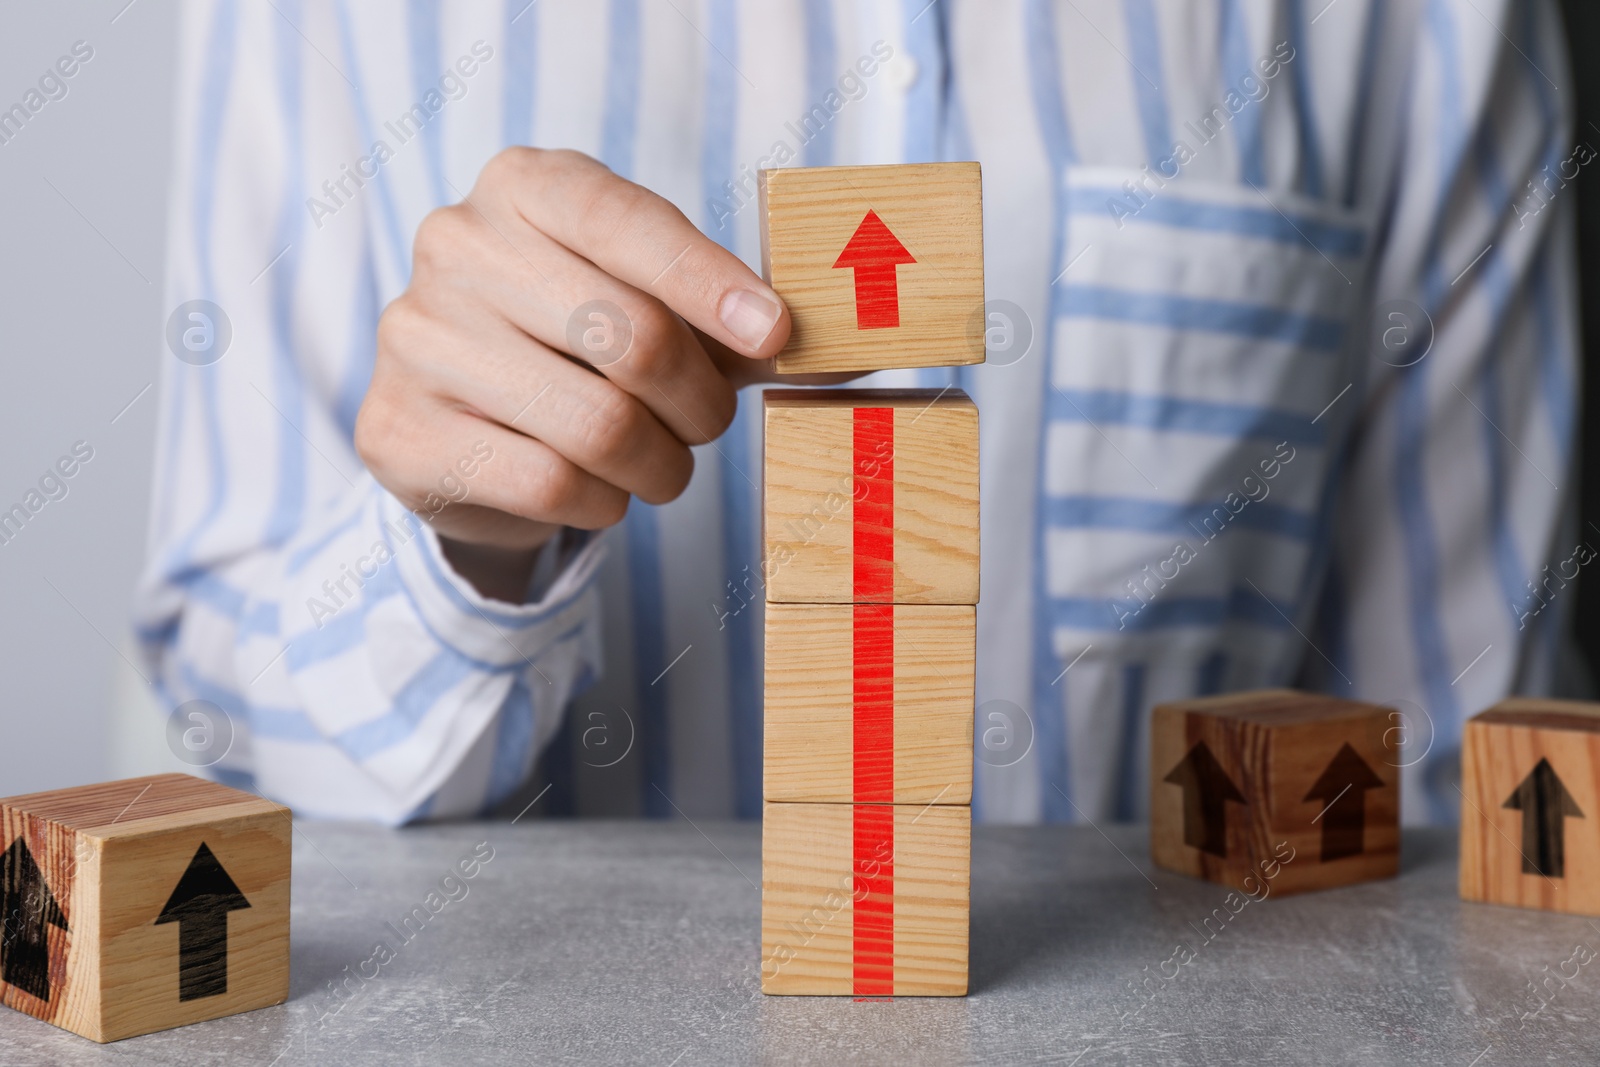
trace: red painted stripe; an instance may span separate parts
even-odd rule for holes
[[[894,606],[886,604],[855,604],[853,609],[853,801],[858,804],[888,804],[894,802]]]
[[[860,330],[899,327],[899,305],[896,267],[891,263],[858,266],[855,271],[857,326]]]
[[[853,851],[854,862],[853,990],[856,996],[893,996],[893,817],[894,782],[893,429],[893,408],[858,408],[854,410],[853,600]]]
[[[856,804],[853,810],[853,848],[855,869],[853,900],[853,994],[857,996],[894,996],[894,942],[893,897],[894,807],[886,804]]]
[[[854,413],[853,456],[853,601],[888,603],[894,600],[893,562],[894,558],[894,408],[855,408]]]

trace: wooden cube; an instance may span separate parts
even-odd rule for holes
[[[769,994],[883,996],[960,996],[966,993],[970,902],[970,807],[945,806],[766,803],[763,810],[762,991]]]
[[[979,473],[977,409],[961,390],[770,390],[765,394],[764,573],[768,601],[819,603],[884,602],[931,604],[976,604],[979,593]]]
[[[1153,710],[1150,775],[1151,858],[1162,867],[1254,892],[1253,885],[1270,885],[1271,893],[1291,893],[1390,877],[1398,871],[1400,773],[1385,746],[1385,734],[1395,727],[1397,713],[1384,707],[1291,690],[1263,690],[1160,705]]]
[[[1600,704],[1513,697],[1469,720],[1464,731],[1462,757],[1462,792],[1459,887],[1462,899],[1590,915],[1600,915],[1600,755]]]
[[[767,801],[969,804],[972,782],[976,609],[968,605],[856,605],[771,604],[766,615],[764,761],[764,794]]]
[[[758,178],[763,276],[788,305],[793,323],[789,343],[775,360],[779,374],[976,364],[984,361],[984,287],[981,174],[977,162],[761,170]]]
[[[0,916],[5,922],[0,978],[0,1002],[96,1041],[106,1042],[281,1003],[288,994],[291,819],[289,809],[250,794],[181,774],[169,774],[0,799]]]

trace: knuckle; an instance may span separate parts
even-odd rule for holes
[[[526,509],[525,516],[537,520],[546,521],[560,516],[577,492],[577,475],[570,465],[561,462],[552,455],[542,464],[522,470],[521,483],[517,488],[517,495]]]
[[[680,336],[681,327],[676,316],[662,305],[653,301],[644,301],[626,313],[632,337],[629,349],[619,368],[635,378],[656,376],[668,370]]]
[[[673,467],[660,498],[648,502],[658,504],[664,504],[676,499],[685,491],[690,483],[695,467],[694,456],[687,446],[679,446],[680,459]]]
[[[654,505],[664,505],[677,499],[687,489],[695,468],[693,453],[686,446],[675,441],[661,454],[652,455],[650,469],[637,486],[633,487],[633,492],[643,502]]]
[[[459,250],[470,235],[470,225],[467,215],[471,210],[460,205],[448,205],[429,212],[418,226],[413,247],[414,267],[419,269],[446,265],[459,255]]]
[[[643,422],[645,417],[635,402],[613,386],[598,392],[575,417],[575,430],[578,448],[586,457],[604,464],[614,463],[624,458],[632,451],[633,443],[644,430]]]
[[[420,314],[403,294],[387,306],[380,316],[376,332],[377,350],[379,358],[404,350],[408,343],[415,335]]]
[[[565,148],[528,149],[521,178],[527,182],[529,191],[540,199],[551,201],[573,196],[581,203],[590,200],[612,174],[602,163],[579,151]]]
[[[575,506],[581,504],[589,478],[580,469],[551,450],[543,458],[542,462],[527,465],[520,469],[514,491],[519,505],[516,509],[523,517],[542,522],[568,522],[573,516]]]
[[[538,149],[540,161],[545,165],[553,169],[567,170],[582,166],[586,166],[593,162],[591,158],[578,150],[567,148]]]
[[[580,198],[581,217],[588,220],[595,233],[608,243],[624,241],[637,227],[646,225],[655,218],[659,203],[664,203],[643,188],[624,179],[594,181]]]
[[[613,526],[619,523],[625,518],[630,499],[628,494],[613,487],[607,486],[606,491],[602,493],[596,509],[596,528]]]
[[[364,464],[380,482],[384,480],[388,447],[394,439],[395,429],[399,420],[394,405],[376,386],[367,393],[358,412],[353,435],[353,445]]]
[[[689,444],[705,444],[723,435],[732,425],[737,414],[738,398],[734,390],[719,377],[717,387],[709,390],[703,398],[712,412],[707,421],[699,424]]]
[[[541,151],[533,147],[513,145],[503,149],[490,158],[480,173],[480,180],[486,188],[494,189],[521,181],[540,163]]]

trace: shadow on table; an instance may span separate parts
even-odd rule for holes
[[[1165,958],[1173,933],[1211,913],[1231,891],[1230,887],[1157,868],[1149,860],[1147,835],[1140,828],[1107,825],[1108,837],[1081,827],[989,829],[974,839],[970,941],[970,989],[976,995],[1047,975],[1069,974],[1085,960],[1127,958],[1129,978],[1146,962]],[[1430,830],[1403,835],[1400,877],[1414,876],[1440,866],[1454,869],[1457,845],[1453,835]],[[1038,834],[1049,833],[1053,846],[1041,857]],[[1393,885],[1385,879],[1370,886]]]
[[[1156,920],[1173,908],[1194,911],[1214,893],[1216,886],[1158,870],[1149,863],[1145,834],[1130,827],[1110,827],[1111,839],[1070,827],[990,830],[974,841],[969,983],[974,994],[990,992],[1041,973],[1069,971],[1089,958],[1106,959],[1124,951],[1132,958],[1155,951],[1160,942],[1153,932]],[[1059,842],[1041,858],[1037,836],[1043,831]]]

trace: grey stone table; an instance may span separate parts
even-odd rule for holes
[[[295,837],[291,1000],[281,1006],[103,1047],[0,1008],[0,1064],[166,1064],[641,1063],[833,1063],[1284,1064],[1437,1064],[1467,1067],[1600,1061],[1600,963],[1573,963],[1575,946],[1600,946],[1600,925],[1581,918],[1461,903],[1456,899],[1454,835],[1441,831],[1408,832],[1398,880],[1243,905],[1225,924],[1204,924],[1228,890],[1151,868],[1139,828],[978,828],[973,845],[971,995],[965,999],[856,1002],[846,998],[765,998],[758,993],[759,826],[675,823],[465,823],[399,831],[304,821]],[[470,881],[446,882],[443,907],[401,940],[389,928],[439,888],[442,875],[483,841],[494,854]],[[373,959],[379,938],[400,947],[387,961]],[[1542,1000],[1530,993],[1531,981],[1546,982]],[[1168,962],[1181,942],[1188,963]]]

